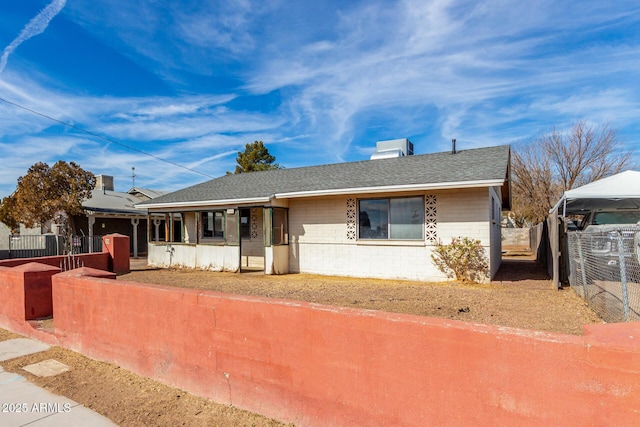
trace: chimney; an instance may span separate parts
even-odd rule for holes
[[[452,150],[451,154],[455,154],[457,153],[456,150],[456,139],[452,139]]]

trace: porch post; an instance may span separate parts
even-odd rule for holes
[[[136,258],[138,257],[138,230],[139,218],[131,218],[131,223],[133,227],[133,257]]]
[[[93,239],[94,233],[93,228],[96,219],[94,215],[88,215],[88,223],[89,243],[89,253],[93,253],[94,252]]]
[[[163,221],[159,219],[155,219],[153,220],[154,228],[154,241],[157,242],[159,241],[159,228],[162,222]]]

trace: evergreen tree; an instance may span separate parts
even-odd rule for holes
[[[262,141],[255,141],[252,143],[247,143],[244,152],[239,152],[236,161],[237,165],[234,174],[258,171],[262,171],[282,168],[279,164],[275,163],[276,158],[269,153],[268,149],[264,145]]]

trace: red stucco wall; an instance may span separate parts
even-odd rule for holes
[[[6,260],[0,260],[0,267],[14,267],[32,262],[48,265],[60,268],[62,262],[66,262],[66,256],[51,256],[49,257],[25,258],[8,259]],[[110,256],[108,252],[99,252],[101,253],[79,254],[74,256],[79,265],[83,265],[86,267],[109,271],[109,258]]]
[[[73,268],[71,264],[85,266],[73,270],[69,274],[73,276],[77,275],[114,278],[116,273],[108,273],[109,268],[116,267],[120,273],[129,271],[129,255],[128,250],[122,250],[128,243],[129,237],[120,235],[105,236],[110,238],[111,250],[100,253],[82,254],[74,255],[73,259],[63,256],[12,259],[0,261],[0,326],[4,326],[17,332],[32,336],[52,344],[57,344],[56,337],[33,328],[29,321],[42,318],[50,317],[53,313],[51,277],[60,272],[60,267]]]
[[[73,261],[66,256],[57,256],[0,260],[0,267],[14,267],[28,263],[33,262],[44,264],[60,268],[64,263],[68,264],[75,263],[82,266],[95,269],[114,272],[118,274],[128,273],[130,269],[129,236],[118,234],[103,235],[103,252],[73,255]]]
[[[129,237],[121,234],[110,234],[102,237],[102,243],[104,250],[109,253],[109,265],[105,270],[111,271],[117,274],[125,274],[130,272],[130,268]]]
[[[59,268],[37,263],[28,263],[12,268],[0,268],[0,294],[2,298],[2,304],[0,304],[0,315],[6,316],[18,322],[44,317],[52,316],[52,303],[51,276],[59,272]]]
[[[62,345],[218,401],[301,425],[311,426],[372,425],[564,425],[637,425],[640,413],[640,323],[587,326],[583,337],[547,333],[437,319],[208,292],[126,282],[57,275],[52,278],[55,334]]]

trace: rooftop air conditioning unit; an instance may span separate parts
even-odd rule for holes
[[[371,155],[370,160],[392,158],[413,155],[413,143],[406,138],[400,139],[381,141],[376,142],[376,151]]]

